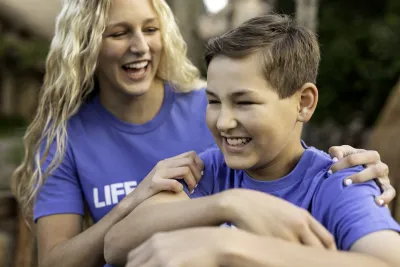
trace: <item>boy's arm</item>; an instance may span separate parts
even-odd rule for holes
[[[400,266],[400,255],[397,250],[400,246],[399,237],[395,232],[385,231],[378,232],[362,238],[352,248],[355,252],[350,252],[331,251],[297,244],[280,239],[256,235],[245,231],[223,228],[207,227],[209,228],[194,228],[175,231],[154,235],[140,246],[129,253],[127,266],[141,266],[145,263],[153,263],[148,266],[161,266],[167,262],[174,262],[177,266],[185,265],[194,267],[203,266],[257,267],[261,266],[288,267],[318,267],[322,266],[326,267],[347,266],[379,267]],[[384,242],[392,244],[389,248],[376,245]]]
[[[136,247],[153,234],[157,232],[162,231],[201,226],[219,225],[227,221],[225,208],[220,194],[190,200],[187,194],[183,191],[179,193],[162,192],[148,199],[141,204],[126,217],[118,223],[114,225],[106,235],[105,239],[104,254],[107,263],[122,266],[126,263],[126,258],[130,250]]]
[[[338,266],[345,267],[361,266],[366,267],[395,267],[400,266],[400,255],[399,251],[400,245],[400,237],[395,231],[380,231],[364,237],[357,241],[350,250],[353,252],[333,251],[323,250],[291,243],[278,239],[255,236],[247,233],[237,244],[239,244],[239,249],[227,249],[221,255],[221,263],[229,263],[229,266],[250,266],[305,267],[334,267]]]

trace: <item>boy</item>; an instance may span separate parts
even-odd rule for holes
[[[200,198],[191,201],[154,205],[155,203],[183,200],[186,196],[165,194],[151,198],[131,216],[138,218],[134,226],[142,230],[144,225],[153,232],[214,224],[225,221],[231,222],[240,229],[245,229],[257,234],[275,237],[313,246],[321,246],[334,250],[322,229],[313,223],[309,227],[301,228],[298,234],[281,234],[286,232],[284,217],[297,212],[287,202],[306,210],[334,236],[338,249],[369,254],[378,260],[369,261],[375,266],[388,264],[399,267],[400,261],[398,254],[390,252],[390,248],[375,245],[380,242],[400,247],[399,226],[390,215],[389,210],[374,203],[373,198],[379,194],[378,187],[373,182],[345,187],[342,182],[346,176],[362,171],[362,167],[350,168],[331,175],[328,171],[333,162],[329,156],[323,152],[306,146],[301,140],[302,123],[309,121],[318,103],[318,90],[315,86],[320,55],[317,39],[311,31],[297,25],[287,16],[267,15],[249,20],[237,28],[209,42],[206,51],[206,62],[208,69],[208,94],[207,123],[219,147],[207,151],[200,156],[205,163],[204,176],[191,196]],[[365,264],[369,258],[361,255],[344,256],[337,252],[328,252],[326,266],[336,259],[336,266]],[[314,266],[312,260],[299,257],[299,262],[291,262],[287,266],[302,265]],[[249,189],[264,192],[265,197],[242,189]],[[220,217],[210,212],[216,207],[222,211]],[[173,218],[181,217],[181,221],[167,221],[168,214]],[[157,218],[164,218],[164,226],[157,222]],[[303,233],[313,231],[314,235]],[[266,218],[273,213],[273,218]]]

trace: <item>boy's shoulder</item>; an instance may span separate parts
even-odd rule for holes
[[[313,152],[315,156],[310,168],[317,166],[321,169],[322,178],[319,183],[318,191],[318,195],[325,198],[331,198],[333,202],[333,200],[342,193],[346,190],[355,186],[359,186],[363,190],[371,189],[379,191],[379,189],[374,181],[365,182],[365,183],[356,185],[348,186],[344,185],[344,180],[350,176],[360,172],[364,170],[364,167],[360,165],[348,168],[332,173],[329,170],[334,163],[333,159],[325,152],[314,147],[307,147],[307,149]]]

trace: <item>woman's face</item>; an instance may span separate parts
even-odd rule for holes
[[[161,56],[163,47],[160,29],[160,22],[157,14],[150,0],[113,0],[105,30],[98,60],[97,73],[101,90],[106,90],[128,96],[137,96],[145,94],[152,85],[155,79]]]

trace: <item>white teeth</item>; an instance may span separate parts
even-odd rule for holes
[[[125,65],[125,67],[135,69],[140,69],[145,68],[148,64],[150,62],[146,61],[145,62],[135,63],[127,65]]]
[[[232,146],[241,146],[247,144],[252,139],[248,138],[226,138],[228,144]]]

